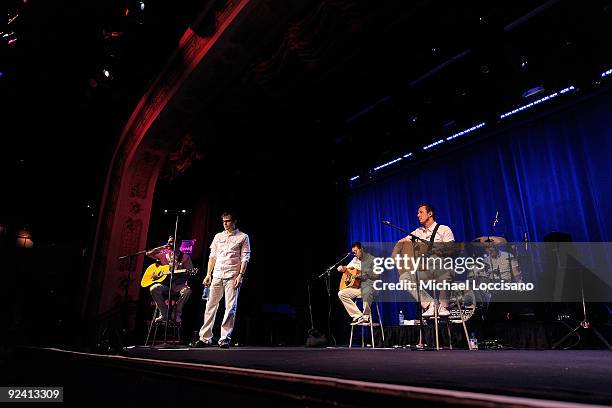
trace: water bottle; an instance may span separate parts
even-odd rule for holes
[[[469,346],[470,350],[478,350],[478,342],[474,332],[473,331],[470,335],[469,342]]]
[[[206,286],[203,288],[202,299],[203,300],[208,300],[209,298],[210,291],[210,287]]]
[[[400,310],[399,313],[398,317],[399,319],[399,325],[404,325],[404,316],[403,311]]]

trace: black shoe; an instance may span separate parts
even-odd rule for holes
[[[203,348],[210,347],[213,345],[209,342],[205,342],[198,339],[197,341],[190,343],[189,347],[190,346],[192,348]]]
[[[230,347],[230,341],[228,340],[223,340],[219,341],[219,348],[225,349],[229,349]]]

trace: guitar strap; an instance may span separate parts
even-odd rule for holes
[[[434,243],[436,234],[440,226],[440,224],[437,224],[434,229],[430,238],[430,240],[428,246],[428,250],[430,253],[433,248]]]

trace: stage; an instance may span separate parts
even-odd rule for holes
[[[361,406],[408,402],[421,406],[575,406],[579,404],[606,405],[612,403],[609,381],[612,376],[612,354],[608,351],[469,351],[465,350],[413,351],[407,349],[315,348],[265,348],[237,347],[227,350],[217,348],[197,349],[154,349],[134,347],[114,356],[47,348],[15,349],[9,364],[14,383],[64,386],[66,402],[104,402],[209,403],[221,398],[226,402],[251,403],[256,400],[271,406],[316,406],[320,405]]]

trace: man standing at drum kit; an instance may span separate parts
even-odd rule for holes
[[[500,243],[494,243],[490,244],[485,244],[485,250],[487,254],[484,258],[485,266],[492,279],[497,281],[514,282],[520,283],[522,280],[521,274],[516,257],[509,252],[504,251],[499,248]],[[498,237],[490,237],[493,239],[500,238]]]

